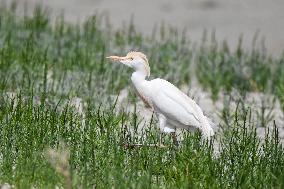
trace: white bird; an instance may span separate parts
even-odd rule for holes
[[[212,128],[212,124],[209,120],[203,113],[201,109],[196,103],[196,102],[189,97],[168,81],[158,78],[149,81],[145,78],[150,76],[150,69],[147,57],[143,53],[139,52],[130,52],[124,57],[114,56],[106,57],[114,61],[117,61],[121,63],[134,69],[134,71],[131,77],[132,82],[138,94],[143,101],[153,109],[156,114],[159,121],[159,127],[161,132],[166,133],[171,133],[173,137],[175,144],[177,144],[177,141],[175,135],[176,128],[182,128],[188,130],[193,130],[198,129],[201,131],[203,138],[209,139],[215,134]]]

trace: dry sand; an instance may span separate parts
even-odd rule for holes
[[[256,32],[259,32],[260,38],[265,37],[265,41],[268,51],[272,54],[278,56],[283,52],[284,46],[284,0],[178,0],[174,1],[170,0],[157,0],[153,1],[147,0],[58,0],[17,0],[22,6],[26,1],[30,9],[37,3],[41,3],[45,6],[49,7],[53,16],[60,14],[63,10],[66,20],[70,22],[75,22],[82,21],[87,17],[97,12],[106,12],[109,16],[110,20],[114,27],[121,27],[123,22],[129,22],[131,17],[133,16],[135,24],[140,31],[146,34],[150,34],[155,24],[159,24],[163,21],[167,24],[177,27],[180,30],[186,28],[188,32],[188,37],[195,42],[199,42],[205,29],[209,31],[215,29],[218,40],[227,40],[233,49],[236,45],[240,34],[244,34],[244,46],[247,48],[251,47],[252,40]],[[12,2],[10,0],[5,1]]]

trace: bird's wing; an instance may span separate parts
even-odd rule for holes
[[[151,84],[153,89],[152,102],[154,106],[157,110],[168,118],[178,122],[184,125],[191,126],[199,127],[200,123],[200,116],[203,116],[203,113],[199,106],[194,101],[173,85],[165,80],[159,79],[151,80]]]

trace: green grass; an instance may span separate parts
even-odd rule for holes
[[[150,37],[145,36],[135,30],[134,26],[130,23],[128,28],[114,31],[104,22],[104,17],[98,16],[91,17],[81,25],[68,24],[60,16],[53,25],[44,10],[38,6],[35,10],[33,16],[15,17],[14,9],[1,6],[0,11],[0,182],[12,184],[17,188],[53,188],[57,186],[80,188],[222,188],[284,188],[284,150],[279,138],[277,127],[268,130],[264,141],[258,138],[250,116],[250,109],[246,107],[234,110],[224,109],[223,122],[219,123],[222,130],[212,144],[203,143],[198,133],[191,134],[183,132],[183,141],[178,149],[173,146],[169,136],[164,136],[164,141],[168,148],[158,148],[150,147],[126,149],[122,145],[126,143],[138,143],[149,144],[158,143],[160,135],[154,118],[146,125],[142,133],[138,129],[138,113],[116,112],[114,95],[130,84],[129,77],[130,71],[121,66],[106,62],[105,57],[112,54],[124,54],[131,49],[146,52],[150,61],[152,74],[166,79],[179,86],[190,82],[192,73],[196,73],[198,80],[206,90],[210,91],[213,99],[217,98],[220,91],[230,91],[235,88],[241,93],[260,91],[275,95],[283,105],[283,82],[284,58],[269,57],[265,52],[255,49],[251,52],[244,51],[240,44],[237,52],[230,52],[225,44],[221,49],[213,39],[210,45],[204,43],[201,47],[194,50],[185,36],[174,29],[162,26]],[[68,101],[75,97],[81,98],[85,104],[83,117]],[[135,104],[136,98],[130,93],[130,103]],[[192,66],[193,61],[197,62],[197,66]]]
[[[222,91],[230,92],[232,89],[236,89],[242,93],[253,92],[263,92],[271,94],[279,94],[275,91],[283,86],[284,54],[279,58],[275,58],[268,55],[266,51],[263,42],[261,48],[255,45],[258,40],[256,35],[252,43],[252,49],[249,51],[245,51],[242,47],[242,35],[239,39],[239,43],[235,52],[231,52],[225,42],[221,45],[216,42],[214,31],[209,41],[205,32],[204,39],[198,52],[196,60],[197,64],[197,76],[200,83],[211,92],[213,100],[217,100],[219,92]],[[282,98],[281,93],[277,97]]]
[[[24,101],[19,100],[18,104],[13,107],[11,103],[3,106],[1,117],[1,172],[0,177],[3,182],[7,182],[21,188],[36,186],[40,188],[51,187],[64,184],[64,177],[59,174],[49,162],[49,158],[45,153],[46,147],[57,148],[63,141],[66,145],[65,150],[70,152],[69,162],[70,170],[74,187],[92,188],[94,186],[100,188],[109,188],[113,186],[120,188],[147,188],[151,187],[182,188],[192,187],[207,188],[255,187],[259,188],[274,187],[282,188],[284,184],[283,180],[284,152],[279,140],[277,129],[269,132],[261,145],[255,131],[249,124],[248,116],[235,114],[235,121],[231,124],[232,129],[226,132],[220,144],[220,153],[214,154],[212,146],[201,143],[199,134],[192,134],[184,133],[184,139],[180,148],[176,149],[172,145],[168,137],[165,142],[170,148],[163,149],[146,147],[139,149],[125,149],[122,144],[126,142],[133,143],[158,143],[158,134],[153,124],[145,131],[146,139],[142,140],[140,135],[136,132],[131,132],[129,127],[135,127],[135,117],[122,113],[117,115],[112,107],[88,112],[86,127],[82,127],[80,120],[70,108],[66,107],[60,111],[42,106],[33,106],[33,99],[28,99]]]

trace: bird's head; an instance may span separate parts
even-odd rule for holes
[[[115,56],[113,56],[105,57],[112,60],[113,61],[117,61],[132,68],[136,71],[142,72],[144,74],[148,77],[150,76],[150,69],[147,57],[146,56],[146,55],[140,52],[136,52],[132,51],[133,52],[129,52],[125,57]]]

